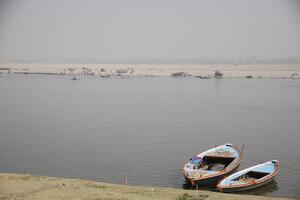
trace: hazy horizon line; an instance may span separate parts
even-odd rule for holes
[[[82,58],[74,59],[63,59],[59,58],[55,59],[20,59],[16,60],[14,59],[10,59],[0,60],[0,63],[66,63],[99,64],[99,63],[104,64],[300,64],[300,57],[291,56],[289,57],[262,57],[252,56],[246,57],[238,56],[240,57],[228,58],[209,58],[205,57],[193,58],[121,58],[117,59],[112,58],[104,59],[86,59]]]

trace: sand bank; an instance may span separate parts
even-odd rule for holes
[[[290,78],[294,73],[299,79],[300,73],[300,65],[228,65],[169,65],[125,64],[65,64],[25,63],[0,63],[0,72],[5,73],[9,72],[12,73],[21,73],[28,74],[32,73],[51,74],[74,75],[117,75],[119,69],[123,70],[120,74],[136,76],[171,76],[172,73],[183,72],[188,75],[195,76],[212,76],[217,69],[223,72],[225,77],[245,77],[251,75],[252,77],[281,78]]]
[[[244,200],[255,199],[259,200],[278,199],[285,199],[283,198],[275,198],[260,196],[240,195],[219,193],[215,192],[203,191],[188,190],[168,188],[146,187],[122,185],[110,184],[92,181],[76,179],[57,178],[51,177],[14,174],[0,173],[0,199],[3,200],[18,199],[31,200],[64,199],[77,200],[82,199],[105,200],[148,200],[152,199],[159,200],[216,200],[220,199],[229,200]]]

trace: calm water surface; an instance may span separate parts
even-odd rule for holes
[[[123,176],[127,175],[129,184],[136,185],[166,186],[182,188],[185,182],[180,172],[182,164],[193,155],[210,148],[215,144],[233,143],[246,146],[245,151],[246,157],[239,169],[272,159],[278,159],[283,167],[275,182],[251,193],[271,196],[300,197],[300,148],[300,80],[266,79],[243,79],[203,80],[192,78],[139,78],[125,79],[117,78],[105,79],[97,77],[82,77],[77,81],[71,81],[69,76],[23,75],[1,75],[0,80],[0,172],[30,173],[38,175],[73,177],[116,183],[123,183]]]

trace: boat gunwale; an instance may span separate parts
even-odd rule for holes
[[[209,179],[211,178],[220,176],[226,174],[235,169],[239,166],[241,162],[244,157],[244,156],[243,152],[239,150],[239,148],[235,145],[231,144],[231,148],[232,147],[239,153],[240,157],[240,159],[231,167],[227,169],[219,171],[218,173],[213,174],[205,176],[198,178],[191,178],[185,173],[184,168],[186,165],[186,164],[190,162],[190,160],[184,163],[182,170],[181,170],[183,175],[193,183],[193,182],[203,180]],[[222,146],[224,146],[225,145],[222,145],[218,146],[213,148],[216,148]],[[207,150],[208,151],[211,149]],[[215,156],[218,157],[220,156]]]
[[[229,185],[225,186],[221,186],[220,183],[225,179],[220,180],[218,184],[217,185],[217,190],[218,190],[222,191],[224,189],[228,189],[243,188],[254,185],[257,185],[268,181],[275,177],[279,172],[280,168],[280,166],[278,162],[276,164],[276,170],[268,175],[260,179],[251,181],[250,183],[243,184]]]

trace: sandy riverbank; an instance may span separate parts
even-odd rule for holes
[[[14,174],[0,173],[0,200],[20,199],[24,200],[28,199],[32,200],[63,199],[77,200],[82,199],[105,200],[148,200],[152,199],[159,200],[216,200],[220,199],[229,200],[246,200],[255,199],[259,200],[278,199],[285,199],[283,198],[274,198],[261,196],[239,195],[219,193],[215,192],[203,191],[188,190],[168,188],[147,187],[133,186],[110,184],[92,181],[76,179],[57,178],[51,177]]]
[[[166,65],[128,64],[63,64],[25,63],[0,63],[0,72],[5,73],[9,72],[12,73],[40,73],[74,75],[116,75],[119,68],[126,71],[123,75],[142,76],[171,76],[172,73],[181,72],[194,76],[205,76],[209,75],[212,76],[217,69],[223,72],[225,77],[245,77],[251,75],[252,77],[281,78],[290,78],[294,73],[299,79],[300,71],[300,65]]]

